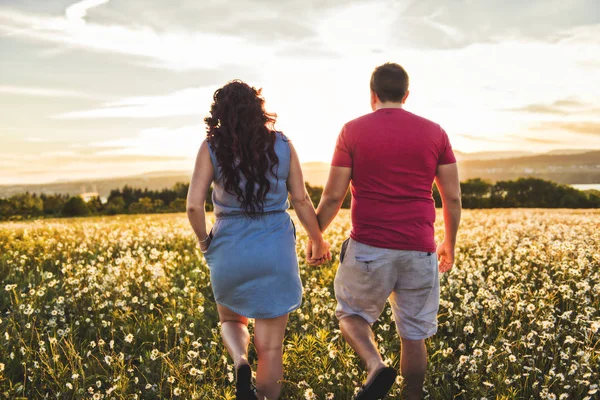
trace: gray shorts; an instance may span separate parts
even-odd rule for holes
[[[335,278],[334,285],[337,302],[336,315],[338,319],[354,315],[364,318],[369,324],[373,324],[379,317],[385,306],[386,300],[390,302],[398,332],[401,337],[411,340],[419,340],[427,338],[435,334],[437,330],[437,315],[439,307],[439,277],[437,257],[436,253],[378,248],[349,239],[344,242],[340,256],[340,264]]]

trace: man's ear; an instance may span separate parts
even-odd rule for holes
[[[408,89],[403,99],[402,100],[402,104],[404,104],[409,96],[410,92]]]

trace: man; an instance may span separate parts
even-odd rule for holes
[[[351,181],[352,199],[352,233],[342,247],[339,267],[334,284],[337,303],[336,314],[344,337],[363,360],[368,371],[367,381],[354,399],[383,399],[395,381],[396,371],[384,364],[375,342],[371,326],[378,318],[389,299],[401,341],[401,372],[405,382],[404,399],[421,399],[428,354],[424,340],[436,333],[439,302],[439,272],[449,271],[453,266],[456,237],[461,213],[460,187],[456,162],[447,134],[438,124],[403,110],[408,94],[409,77],[399,64],[387,63],[376,68],[371,77],[371,113],[346,123],[339,134],[327,184],[317,210],[321,230],[325,230],[337,214]],[[445,228],[445,238],[437,248],[434,239],[435,210],[431,192],[434,179],[442,197]]]

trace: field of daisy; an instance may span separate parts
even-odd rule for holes
[[[2,223],[0,234],[0,398],[103,399],[234,399],[233,367],[220,340],[217,315],[209,281],[209,273],[184,214],[168,214]],[[439,333],[428,341],[430,365],[426,383],[427,399],[598,399],[600,376],[600,211],[538,210],[465,210],[459,237],[457,264],[451,272],[442,276]],[[305,234],[299,229],[298,252],[305,291],[303,306],[291,316],[286,341],[284,399],[349,399],[364,377],[358,359],[342,339],[334,315],[333,281],[339,248],[350,229],[349,213],[343,212],[326,235],[335,253],[332,264],[311,268],[304,263]],[[398,367],[399,341],[388,308],[374,327],[381,351],[389,364]],[[398,397],[402,381],[398,380],[391,397]],[[440,220],[436,225],[438,238],[443,234]]]

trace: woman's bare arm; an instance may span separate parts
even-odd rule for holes
[[[314,207],[306,189],[300,162],[295,149],[290,142],[291,156],[290,171],[287,182],[291,200],[299,220],[305,229],[310,240],[314,245],[311,256],[313,260],[316,260],[330,257],[329,252],[329,246],[324,242],[319,225]],[[313,263],[310,259],[308,263]]]
[[[205,240],[207,236],[205,209],[205,204],[208,190],[214,178],[214,171],[209,152],[208,144],[205,140],[200,147],[196,159],[194,171],[191,179],[187,197],[187,215],[191,225],[199,241]],[[203,250],[208,246],[206,245]]]

